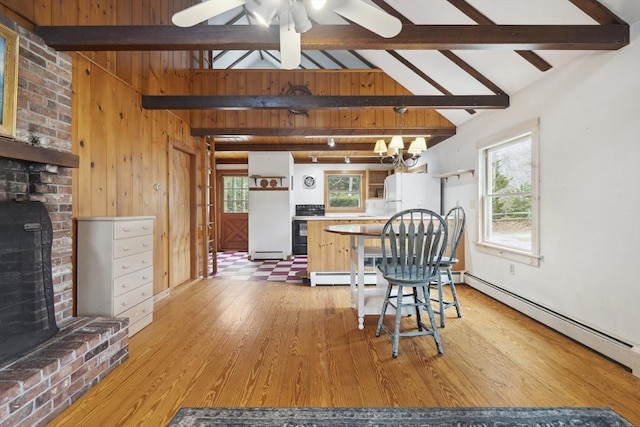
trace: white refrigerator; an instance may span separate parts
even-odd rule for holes
[[[425,208],[441,214],[441,179],[435,178],[432,174],[422,173],[395,173],[385,178],[384,187],[385,215],[390,216],[402,210],[417,208]]]

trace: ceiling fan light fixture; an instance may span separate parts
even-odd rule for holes
[[[264,0],[253,12],[257,20],[263,25],[269,27],[278,10],[278,2],[274,2],[269,0]]]
[[[326,0],[311,0],[311,5],[315,10],[319,10],[323,8],[325,6],[326,2]]]
[[[312,26],[311,22],[308,17],[305,6],[302,1],[294,0],[291,5],[290,10],[291,15],[294,22],[294,28],[297,33],[303,33],[309,30]]]

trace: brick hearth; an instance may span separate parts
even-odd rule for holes
[[[76,318],[67,319],[59,324],[61,330],[58,335],[22,358],[0,369],[0,427],[43,426],[59,414],[99,381],[128,358],[128,320],[109,318]]]

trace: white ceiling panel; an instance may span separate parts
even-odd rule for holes
[[[411,50],[409,51],[398,51],[402,56],[443,87],[454,95],[482,95],[490,94],[494,93],[459,67],[438,51],[423,51]]]
[[[473,25],[475,22],[446,0],[388,0],[386,2],[416,25],[441,25],[445,24],[452,25]]]
[[[466,0],[473,6],[498,25],[524,25],[528,24],[549,25],[583,25],[596,24],[596,22],[567,0]]]

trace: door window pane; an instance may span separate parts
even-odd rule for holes
[[[223,209],[224,213],[248,213],[248,205],[249,183],[248,177],[236,176],[223,176]]]

